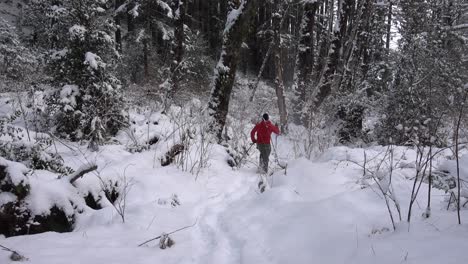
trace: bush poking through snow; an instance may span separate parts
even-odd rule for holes
[[[374,228],[371,230],[371,234],[368,236],[379,235],[390,231],[390,229],[386,227],[382,227],[384,228]]]
[[[207,121],[210,118],[199,100],[194,99],[189,104],[187,108],[175,108],[174,106],[168,114],[170,119],[175,123],[175,129],[171,134],[177,144],[181,146],[173,150],[181,150],[175,157],[173,161],[179,169],[195,174],[197,178],[202,169],[208,167],[209,152],[212,146],[212,136],[209,132],[209,125]],[[170,155],[164,158],[165,163],[170,160]]]
[[[99,202],[99,201],[101,197],[100,196],[97,200],[91,192],[87,192],[89,193],[85,196],[84,197],[86,205],[91,208],[95,210],[99,210],[103,208],[102,207]]]
[[[394,160],[394,146],[389,145],[383,154],[384,155],[381,159],[375,160],[379,156],[368,158],[365,150],[364,152],[363,163],[361,164],[355,161],[347,160],[359,166],[363,169],[363,176],[361,180],[361,184],[366,184],[366,180],[372,180],[376,185],[385,202],[388,213],[392,224],[393,230],[396,230],[395,220],[393,211],[391,205],[392,203],[397,212],[399,221],[402,220],[400,204],[395,194],[392,182],[394,171],[398,164]],[[377,163],[373,166],[369,166],[370,161],[374,161]]]
[[[112,204],[114,204],[120,196],[119,188],[119,183],[118,181],[114,181],[110,180],[107,182],[109,183],[104,186],[103,190],[106,197]]]
[[[174,193],[171,197],[171,206],[174,207],[179,206],[180,204],[180,202],[178,196],[175,194]]]
[[[125,223],[126,212],[127,204],[127,196],[131,190],[133,186],[133,178],[128,179],[125,175],[125,170],[123,175],[120,180],[121,184],[118,192],[119,194],[118,198],[112,204],[118,214],[121,218],[123,223]]]
[[[155,136],[151,137],[148,141],[148,145],[150,145],[150,146],[155,144],[159,142],[160,138],[158,136]]]
[[[28,261],[28,258],[27,258],[21,254],[16,251],[4,246],[0,245],[0,248],[5,251],[11,252],[10,259],[12,261]]]
[[[10,260],[15,261],[27,261],[28,259],[16,252],[13,252],[10,256]]]
[[[176,144],[169,150],[161,160],[161,166],[167,166],[173,163],[177,155],[179,155],[185,148],[183,144]]]
[[[99,175],[98,177],[100,181],[101,191],[98,195],[92,192],[88,192],[84,197],[87,206],[95,210],[99,210],[103,208],[102,200],[107,199],[111,204],[115,204],[121,195],[121,191],[119,181],[115,181],[111,179],[104,181]]]
[[[169,247],[171,247],[175,244],[174,240],[171,239],[168,234],[163,233],[161,236],[159,243],[159,248],[161,249],[165,249]]]
[[[159,198],[157,202],[160,205],[166,205],[170,203],[171,207],[174,207],[172,208],[179,206],[181,204],[179,199],[177,195],[178,194],[171,194],[173,195],[169,198]]]

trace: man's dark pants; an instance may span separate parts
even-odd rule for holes
[[[257,147],[260,152],[260,162],[259,164],[261,171],[262,169],[262,173],[267,173],[268,171],[269,156],[271,152],[271,145],[269,144],[257,144]]]

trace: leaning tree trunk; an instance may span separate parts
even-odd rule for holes
[[[275,75],[275,89],[277,97],[277,100],[280,117],[280,125],[282,133],[286,133],[288,120],[287,119],[288,115],[287,114],[286,101],[284,91],[283,68],[281,57],[281,24],[285,9],[282,8],[280,0],[275,0],[275,4],[279,12],[275,13],[273,17],[274,41],[274,61],[276,74]]]
[[[294,91],[297,99],[293,108],[294,114],[294,123],[299,124],[305,124],[308,119],[307,113],[303,112],[308,92],[306,91],[311,84],[312,75],[314,64],[314,37],[315,17],[318,5],[318,3],[305,2],[304,5],[304,11],[299,31],[299,44],[296,63],[296,77],[295,84],[296,88]]]
[[[229,0],[228,5],[230,9],[227,18],[223,34],[221,55],[215,69],[214,83],[209,103],[209,113],[212,118],[210,126],[211,131],[216,135],[218,141],[222,141],[222,132],[224,128],[228,111],[230,97],[235,78],[236,71],[239,58],[240,48],[244,38],[248,29],[249,21],[253,11],[257,0]]]

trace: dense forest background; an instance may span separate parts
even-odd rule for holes
[[[461,0],[426,0],[404,1],[382,0],[272,0],[268,1],[242,0],[126,0],[104,1],[82,0],[42,0],[2,1],[0,38],[0,90],[10,92],[27,92],[46,91],[45,104],[36,110],[42,118],[36,125],[38,130],[53,128],[56,135],[73,140],[88,140],[101,142],[128,124],[124,112],[131,104],[153,103],[165,112],[172,104],[182,106],[193,98],[199,98],[207,107],[213,119],[211,127],[220,141],[228,114],[231,91],[242,91],[250,111],[272,111],[279,122],[284,133],[290,124],[301,125],[310,129],[332,129],[341,143],[372,142],[406,144],[412,142],[448,145],[455,133],[452,127],[465,115],[462,109],[466,99],[467,68],[466,49],[468,26],[467,4]],[[257,88],[264,84],[274,89],[274,100],[262,100],[265,93],[258,93]]]

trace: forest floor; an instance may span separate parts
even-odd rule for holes
[[[91,159],[100,167],[100,177],[119,177],[128,183],[124,223],[114,207],[108,205],[99,210],[89,209],[78,215],[73,233],[46,233],[6,238],[0,236],[0,244],[16,250],[28,258],[28,263],[41,264],[86,263],[138,264],[155,263],[198,263],[202,264],[237,263],[294,263],[355,264],[388,263],[460,264],[465,259],[468,246],[468,210],[462,210],[462,225],[457,224],[456,210],[447,208],[447,193],[432,189],[432,209],[430,218],[421,217],[427,206],[427,185],[423,183],[413,209],[411,224],[405,222],[414,174],[414,151],[401,147],[395,148],[395,157],[400,157],[402,165],[393,171],[392,188],[401,208],[402,222],[398,218],[395,206],[390,204],[397,225],[394,231],[381,193],[372,179],[363,180],[363,169],[355,163],[362,163],[364,150],[369,160],[385,152],[386,147],[376,146],[365,149],[342,147],[330,148],[312,160],[301,158],[289,160],[286,170],[276,167],[272,154],[271,167],[275,172],[270,178],[271,187],[261,194],[257,187],[259,176],[256,172],[257,151],[252,149],[247,164],[238,169],[230,168],[226,161],[229,157],[223,146],[214,145],[210,148],[208,166],[196,176],[173,165],[162,167],[156,159],[158,148],[131,154],[124,145],[106,145],[98,152],[91,152],[84,146],[68,142],[64,144],[57,142],[56,147],[66,163],[76,169]],[[170,235],[176,244],[166,249],[160,249],[157,240],[138,247],[143,242],[164,232],[168,233],[186,226],[190,227]],[[99,186],[98,175],[88,174],[77,181],[78,186]],[[287,152],[288,140],[279,136],[277,148],[280,155]],[[8,251],[0,251],[0,263],[10,263]]]

